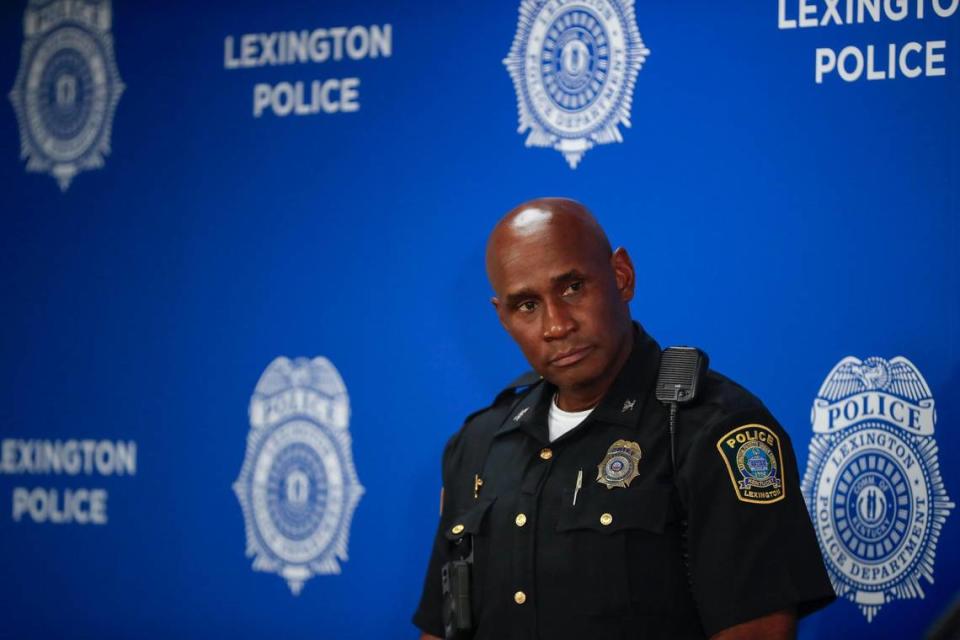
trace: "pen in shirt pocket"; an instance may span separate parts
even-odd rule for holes
[[[582,481],[583,473],[581,468],[578,472],[577,477],[573,498],[572,505],[575,506],[576,504],[578,493],[582,486]]]

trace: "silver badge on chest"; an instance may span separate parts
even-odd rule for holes
[[[598,474],[596,480],[610,489],[616,487],[625,488],[629,486],[633,479],[638,476],[638,464],[641,458],[641,450],[638,443],[624,440],[617,440],[609,448],[603,460],[598,466]]]

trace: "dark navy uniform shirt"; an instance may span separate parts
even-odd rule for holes
[[[540,379],[522,391],[507,389],[490,408],[471,416],[446,447],[443,459],[444,505],[421,600],[413,622],[424,631],[443,638],[441,565],[473,548],[472,601],[475,639],[698,638],[789,607],[804,615],[835,598],[800,491],[796,460],[787,434],[754,395],[711,370],[702,382],[696,399],[679,410],[676,433],[677,475],[672,472],[667,410],[653,395],[660,359],[660,347],[638,327],[633,352],[604,399],[582,424],[550,443],[546,416],[556,388]]]

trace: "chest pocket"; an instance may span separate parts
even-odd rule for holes
[[[655,533],[663,533],[668,519],[670,503],[670,488],[620,488],[608,489],[599,485],[580,492],[577,505],[572,505],[572,494],[569,502],[570,508],[564,509],[558,522],[557,531],[591,530],[604,534],[610,534],[625,530],[640,529]]]
[[[483,499],[477,501],[468,509],[449,519],[445,533],[446,539],[456,544],[465,540],[469,541],[466,537],[479,535],[487,512],[495,499]]]
[[[669,523],[677,518],[671,507],[671,487],[608,488],[592,483],[583,488],[578,495],[576,505],[572,505],[573,491],[567,492],[556,529],[558,534],[567,538],[570,571],[569,582],[573,587],[570,605],[587,614],[621,614],[647,609],[653,611],[669,605],[670,592],[677,584],[677,575],[668,575],[679,568],[683,579],[682,565],[675,565],[681,559],[675,527]]]

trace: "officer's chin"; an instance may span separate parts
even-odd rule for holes
[[[548,371],[546,375],[541,374],[546,379],[555,386],[562,389],[576,389],[589,387],[597,378],[591,367],[582,363],[578,363],[570,367],[556,368]]]

